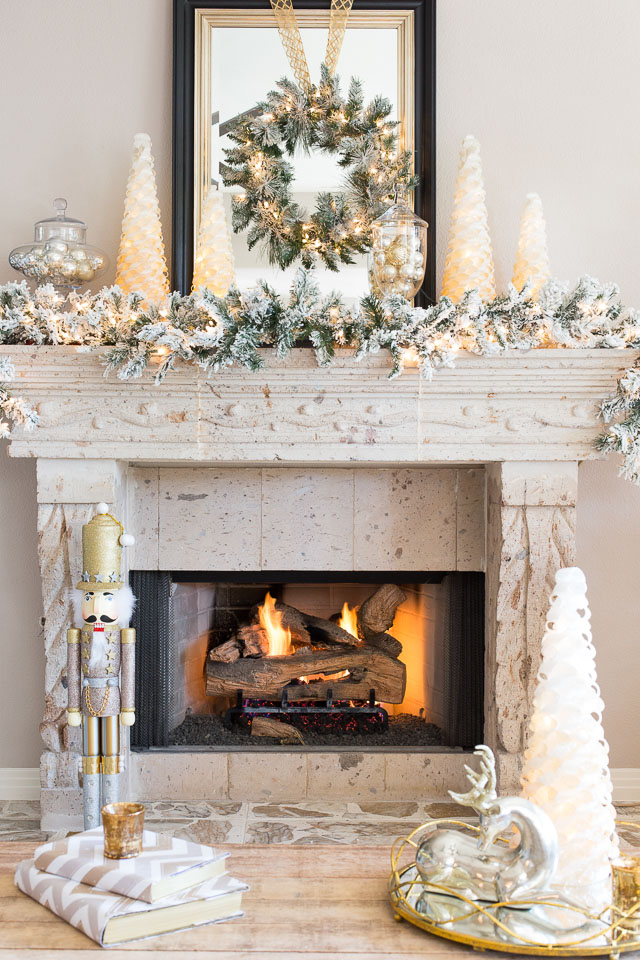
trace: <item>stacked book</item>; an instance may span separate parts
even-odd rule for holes
[[[49,842],[37,848],[33,859],[22,861],[17,868],[14,881],[21,890],[103,946],[108,946],[241,916],[241,899],[248,886],[226,874],[225,854],[220,854],[210,847],[144,830],[143,851],[138,857],[124,860],[111,860],[104,857],[103,831],[101,827],[62,840]]]

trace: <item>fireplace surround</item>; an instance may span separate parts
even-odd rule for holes
[[[79,533],[99,500],[109,502],[137,539],[128,559],[132,570],[216,571],[478,571],[485,577],[485,654],[484,739],[496,751],[502,789],[516,785],[536,674],[547,600],[557,567],[574,563],[577,463],[595,455],[592,444],[600,428],[596,408],[629,362],[628,350],[539,350],[490,358],[460,355],[454,369],[440,370],[429,383],[412,368],[390,383],[387,358],[381,354],[356,363],[350,351],[342,351],[330,369],[319,369],[311,352],[300,348],[283,361],[264,351],[267,366],[256,373],[230,368],[210,379],[191,368],[180,368],[156,388],[150,374],[126,384],[104,377],[99,355],[75,347],[5,347],[20,373],[15,392],[37,407],[42,425],[33,433],[13,432],[9,455],[37,457],[38,520],[44,613],[45,709],[41,730],[45,748],[41,760],[43,828],[74,825],[80,812],[79,742],[66,724],[65,632],[71,618],[68,596],[80,558]],[[154,750],[126,755],[130,791],[140,799],[322,800],[442,797],[463,785],[465,753],[445,747],[394,752],[326,751],[292,747],[277,753]]]

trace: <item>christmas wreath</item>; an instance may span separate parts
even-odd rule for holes
[[[249,249],[263,242],[269,262],[285,268],[299,258],[306,268],[319,261],[335,272],[339,263],[353,264],[353,255],[368,251],[371,243],[371,223],[393,202],[394,188],[400,181],[413,190],[418,180],[411,174],[411,153],[397,150],[397,123],[389,119],[392,108],[389,100],[379,95],[364,107],[361,82],[352,78],[346,100],[340,95],[339,80],[323,65],[320,84],[304,89],[286,78],[278,82],[278,90],[270,92],[266,100],[240,118],[228,134],[235,145],[225,150],[227,165],[223,173],[224,185],[242,187],[243,194],[232,197],[232,223],[235,233],[248,229],[247,242]],[[319,192],[315,211],[310,216],[292,200],[290,187],[295,172],[290,160],[300,147],[308,153],[314,148],[336,156],[338,164],[346,170],[346,191],[342,193]]]

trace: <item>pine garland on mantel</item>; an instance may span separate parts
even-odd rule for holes
[[[511,285],[506,293],[483,305],[476,291],[470,291],[455,305],[446,297],[428,308],[415,307],[401,297],[364,297],[356,308],[345,305],[338,293],[322,296],[311,271],[300,268],[287,298],[278,294],[264,282],[249,291],[230,290],[226,297],[217,297],[205,288],[185,297],[173,292],[162,305],[147,304],[139,294],[125,294],[117,287],[105,288],[95,294],[71,294],[66,301],[48,284],[30,292],[25,282],[0,285],[0,344],[54,345],[73,344],[104,350],[106,369],[124,380],[140,376],[152,360],[156,366],[155,383],[160,383],[179,360],[194,364],[211,375],[235,363],[256,371],[264,364],[258,348],[271,345],[281,358],[300,342],[310,342],[320,365],[330,364],[337,346],[354,348],[356,360],[386,348],[391,354],[390,378],[399,375],[407,362],[417,366],[428,379],[439,366],[453,366],[456,353],[463,350],[487,356],[510,350],[542,347],[640,349],[640,312],[621,305],[618,287],[584,276],[572,290],[551,279],[533,300],[526,286],[519,292]],[[636,364],[620,378],[616,396],[602,403],[602,417],[610,426],[596,442],[598,449],[624,455],[622,474],[640,485],[640,365]],[[37,416],[22,399],[12,397],[6,383],[15,376],[10,358],[0,356],[0,436],[7,436],[10,423],[22,424],[29,430],[37,424]]]

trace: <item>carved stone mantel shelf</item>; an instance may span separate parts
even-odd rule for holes
[[[33,433],[13,432],[10,456],[58,458],[110,458],[132,462],[269,463],[411,463],[517,461],[578,461],[595,456],[593,440],[602,427],[596,414],[599,402],[614,391],[618,375],[637,358],[630,350],[534,350],[489,358],[460,353],[454,368],[438,369],[430,382],[420,377],[416,368],[408,367],[400,377],[390,382],[387,351],[355,362],[351,351],[341,350],[331,367],[319,368],[311,349],[295,349],[285,360],[278,360],[272,350],[263,350],[266,366],[256,374],[235,366],[209,378],[190,365],[182,365],[156,387],[151,370],[138,380],[120,381],[113,373],[106,379],[100,354],[75,347],[13,347],[1,348],[13,357],[19,374],[11,389],[37,407],[42,423]]]
[[[402,569],[400,530],[408,530],[416,569],[464,569],[485,571],[485,741],[497,751],[502,790],[517,789],[519,767],[524,750],[548,602],[557,568],[574,563],[578,462],[598,456],[592,443],[602,428],[597,406],[615,391],[617,378],[639,355],[629,350],[538,350],[486,358],[465,354],[426,382],[413,367],[391,382],[386,351],[355,363],[351,351],[341,350],[332,366],[320,369],[311,350],[297,348],[284,361],[265,350],[266,367],[256,373],[233,367],[210,378],[184,364],[156,388],[151,370],[138,380],[105,379],[100,354],[75,347],[2,347],[14,360],[18,376],[11,389],[37,408],[42,424],[33,432],[13,431],[9,447],[10,456],[38,458],[38,528],[44,614],[45,708],[41,731],[45,747],[41,760],[43,827],[79,829],[79,734],[66,726],[66,629],[70,622],[69,593],[77,575],[82,527],[100,500],[107,501],[137,539],[126,560],[139,569],[268,569],[268,560],[256,561],[257,537],[282,528],[264,522],[272,488],[289,492],[279,498],[286,516],[296,496],[302,504],[287,569],[333,569],[334,553],[319,564],[319,533],[339,526],[339,543],[373,512],[373,566],[341,565],[339,569]],[[445,797],[448,787],[463,788],[465,755],[455,751],[424,756],[416,752],[376,759],[364,753],[361,789],[328,753],[324,760],[279,759],[282,793],[248,795],[266,760],[260,755],[133,754],[127,758],[134,796],[145,799],[194,799],[201,776],[203,795],[239,799],[318,800],[344,792],[345,799],[371,799],[365,770],[375,765],[386,798]],[[289,771],[307,784],[304,762],[322,772],[320,793],[293,796]],[[377,528],[386,529],[384,550],[376,551]],[[320,503],[305,522],[304,503]],[[226,565],[219,560],[226,548],[236,552]],[[402,511],[413,489],[409,520]],[[440,544],[455,558],[445,562]]]

